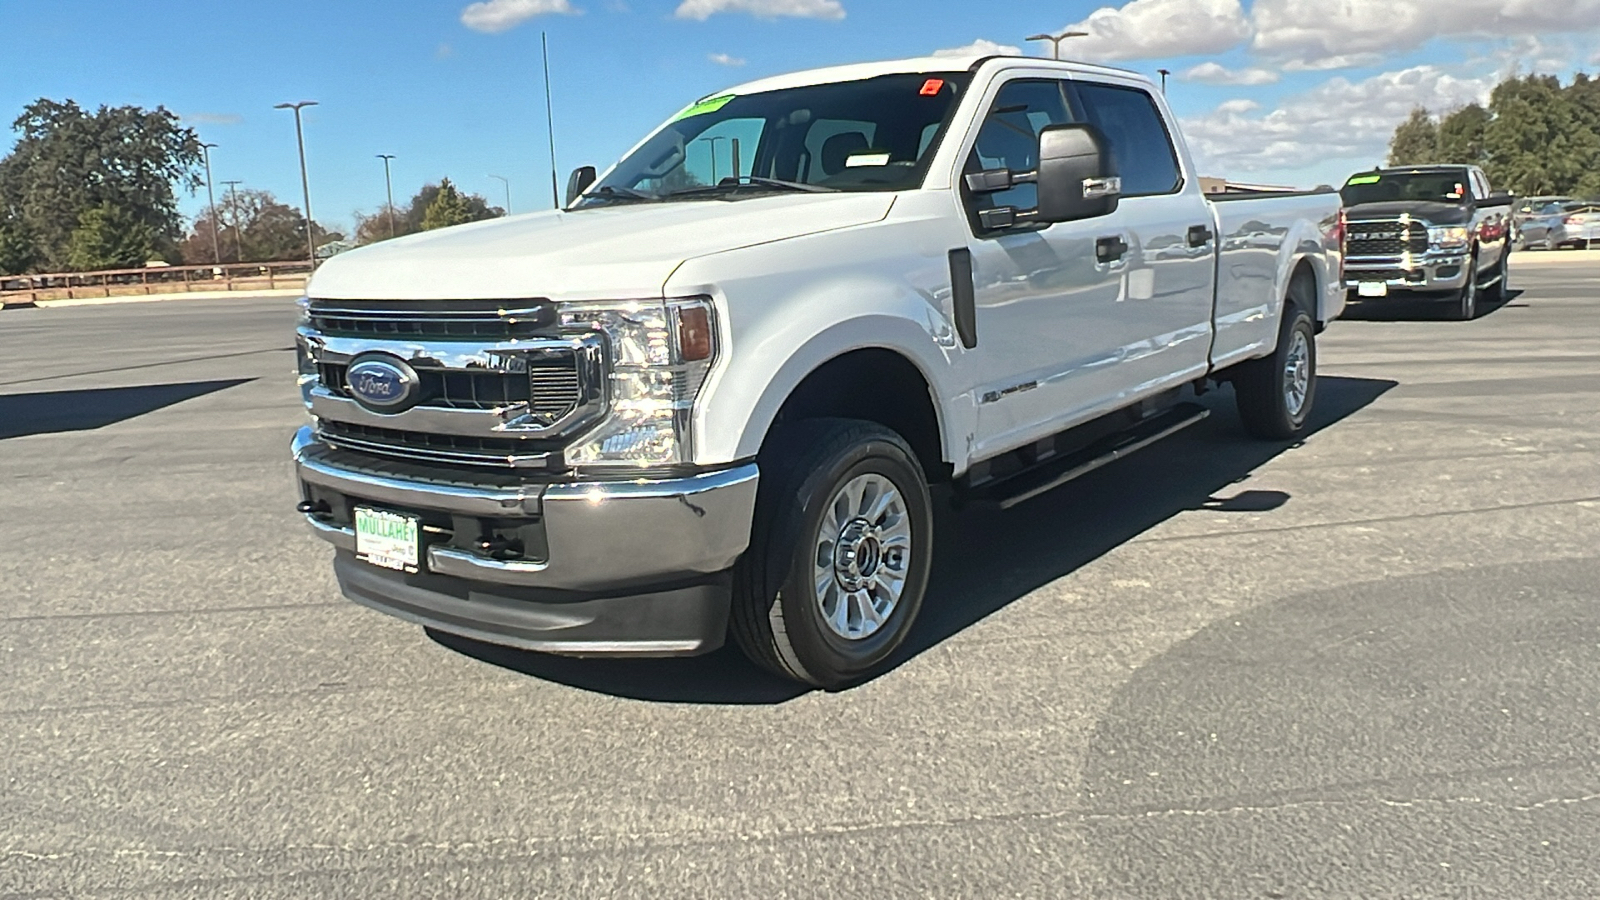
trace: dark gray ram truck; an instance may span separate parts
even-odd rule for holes
[[[1505,289],[1512,223],[1512,197],[1491,191],[1487,178],[1477,166],[1445,165],[1379,169],[1353,175],[1341,189],[1347,220],[1345,280],[1352,301],[1372,302],[1393,298],[1432,298],[1452,305],[1454,314],[1465,321],[1476,317],[1481,299],[1499,300]]]

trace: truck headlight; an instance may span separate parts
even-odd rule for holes
[[[607,336],[611,354],[610,412],[601,423],[565,451],[567,465],[577,467],[637,468],[681,464],[691,459],[690,435],[693,403],[714,362],[716,346],[714,310],[708,298],[680,300],[566,304],[560,308],[562,330],[596,330]]]
[[[1436,226],[1428,228],[1429,241],[1432,246],[1442,249],[1456,249],[1466,247],[1470,242],[1470,231],[1467,227],[1459,226]]]

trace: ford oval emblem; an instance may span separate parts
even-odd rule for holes
[[[401,359],[384,355],[360,356],[350,364],[346,373],[346,381],[350,395],[360,405],[374,412],[390,414],[402,412],[414,406],[420,401],[421,383],[416,371]]]

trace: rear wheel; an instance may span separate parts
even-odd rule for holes
[[[1316,359],[1315,328],[1308,310],[1313,300],[1304,280],[1292,286],[1284,313],[1276,350],[1271,356],[1242,364],[1233,378],[1237,407],[1246,430],[1255,437],[1270,440],[1292,439],[1303,433],[1314,402],[1316,383]]]
[[[750,548],[736,568],[732,636],[753,662],[783,677],[829,689],[841,689],[880,672],[908,634],[926,591],[932,554],[933,516],[928,484],[916,455],[897,433],[874,423],[840,418],[799,422],[774,435],[761,461],[762,478]]]

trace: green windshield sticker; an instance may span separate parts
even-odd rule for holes
[[[1353,177],[1346,183],[1349,185],[1360,185],[1377,183],[1381,180],[1381,176],[1377,175],[1361,176]]]
[[[716,112],[737,97],[730,94],[698,101],[677,114],[671,121],[675,122],[688,118]]]

